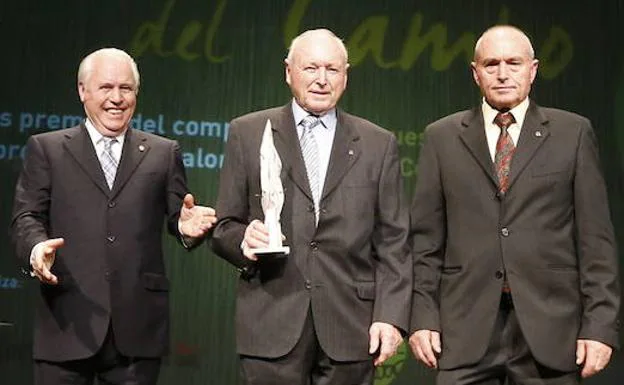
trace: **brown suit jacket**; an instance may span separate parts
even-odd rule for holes
[[[548,367],[568,371],[575,369],[575,342],[577,338],[595,339],[613,346],[618,346],[618,315],[620,300],[616,251],[604,180],[601,175],[597,145],[590,122],[584,117],[560,110],[540,107],[532,103],[528,109],[511,165],[510,186],[504,197],[497,193],[497,179],[487,145],[481,108],[450,115],[428,126],[420,155],[418,180],[411,212],[411,239],[415,262],[415,277],[412,330],[429,329],[441,331],[443,348],[439,363],[441,368],[453,368],[478,362],[485,352],[498,311],[502,282],[502,271],[506,270],[520,327],[535,358]]]
[[[289,352],[298,340],[307,314],[311,311],[317,336],[323,349],[332,359],[343,360],[368,360],[368,329],[373,321],[387,322],[404,330],[408,327],[411,295],[411,260],[407,246],[408,214],[402,196],[397,142],[392,134],[369,122],[339,110],[337,114],[338,122],[322,198],[319,223],[316,228],[313,204],[290,103],[285,106],[248,114],[232,121],[221,178],[217,210],[220,218],[213,235],[213,245],[217,254],[241,268],[249,265],[240,248],[246,226],[254,219],[264,220],[261,204],[259,151],[266,120],[271,119],[275,145],[283,164],[281,177],[286,199],[281,215],[282,230],[291,249],[288,257],[262,260],[251,267],[255,274],[239,280],[236,316],[237,345],[239,354],[267,357],[279,357]]]

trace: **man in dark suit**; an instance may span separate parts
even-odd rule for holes
[[[169,309],[168,302],[169,281],[166,276],[162,250],[162,231],[165,220],[169,231],[188,247],[197,244],[216,221],[214,209],[194,205],[193,198],[187,191],[185,175],[178,145],[174,141],[128,128],[135,109],[140,75],[134,60],[122,50],[108,48],[93,52],[81,62],[78,73],[78,91],[87,116],[85,123],[73,128],[32,136],[27,143],[27,153],[16,188],[12,226],[12,237],[19,260],[41,282],[37,299],[34,340],[35,380],[36,385],[92,384],[96,376],[100,384],[156,384],[161,358],[168,350]]]
[[[407,247],[408,215],[402,196],[397,142],[391,133],[367,121],[335,108],[347,82],[347,51],[341,40],[328,30],[310,30],[293,39],[286,61],[285,75],[294,97],[287,105],[245,115],[232,121],[221,178],[217,209],[221,218],[212,236],[215,252],[241,270],[238,291],[236,317],[237,346],[245,384],[301,384],[372,384],[374,368],[394,353],[402,340],[401,333],[407,326],[411,296],[411,260]],[[260,149],[266,122],[271,122],[274,144],[282,164],[281,179],[284,197],[280,220],[285,241],[290,246],[290,255],[279,257],[254,254],[254,249],[266,247],[269,241],[261,204]],[[317,157],[315,164],[308,159],[311,150]]]
[[[438,368],[438,384],[503,384],[505,379],[514,384],[574,384],[606,367],[618,339],[619,287],[615,245],[604,180],[601,174],[596,140],[590,122],[584,117],[557,109],[540,107],[527,98],[538,67],[530,41],[522,31],[510,26],[496,26],[486,31],[477,42],[472,67],[473,76],[483,95],[483,104],[472,110],[455,113],[428,126],[420,153],[418,180],[411,212],[411,236],[415,267],[414,295],[410,344],[416,358],[430,367]]]

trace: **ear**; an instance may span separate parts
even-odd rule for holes
[[[79,82],[78,85],[78,91],[80,99],[80,100],[83,104],[85,101],[85,96],[86,92],[84,83],[83,82]]]
[[[285,78],[286,82],[290,87],[291,83],[291,73],[290,64],[287,58],[284,60],[285,66]]]
[[[477,66],[476,62],[471,62],[471,64],[470,65],[473,77],[474,80],[478,87],[479,86],[480,88],[480,80],[479,75],[477,70]]]
[[[534,58],[531,64],[530,72],[531,80],[531,84],[532,84],[537,74],[539,64],[539,60]]]
[[[350,66],[350,65],[348,62],[345,66],[345,71],[344,82],[344,86],[343,84],[344,89],[346,89],[348,77],[348,70]]]

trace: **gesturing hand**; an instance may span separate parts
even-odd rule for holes
[[[181,234],[187,237],[195,238],[204,236],[214,225],[217,221],[215,210],[210,207],[195,205],[194,198],[192,194],[186,194],[184,198],[180,214],[179,223],[179,227]]]
[[[31,259],[32,275],[39,279],[40,282],[48,284],[55,285],[58,283],[58,278],[50,271],[56,256],[56,250],[64,245],[64,238],[56,238],[54,239],[49,239],[38,244],[34,247]]]

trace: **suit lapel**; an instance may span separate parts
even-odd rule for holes
[[[130,128],[126,132],[122,153],[111,194],[113,198],[120,192],[138,166],[150,150],[150,147],[146,137],[142,132]]]
[[[342,111],[337,110],[337,124],[331,153],[321,201],[333,191],[347,172],[357,160],[361,152],[359,142],[360,136]]]
[[[282,162],[282,178],[286,175],[290,175],[291,179],[308,198],[312,201],[312,196],[302,155],[299,144],[299,140],[292,112],[291,104],[289,103],[280,110],[274,121],[272,119],[272,127],[274,135],[274,144]]]
[[[532,157],[550,134],[545,124],[548,120],[541,112],[536,104],[531,102],[526,114],[517,145],[511,162],[510,171],[510,178],[509,189],[514,183],[525,168]]]
[[[65,148],[89,177],[105,195],[110,195],[110,190],[107,184],[98,158],[93,144],[84,124],[81,125],[72,130],[68,131],[66,135],[67,140],[64,144]]]
[[[462,125],[464,128],[460,135],[461,139],[493,184],[497,187],[498,183],[497,178],[491,156],[488,146],[485,131],[483,117],[479,107],[469,111],[462,121]]]

